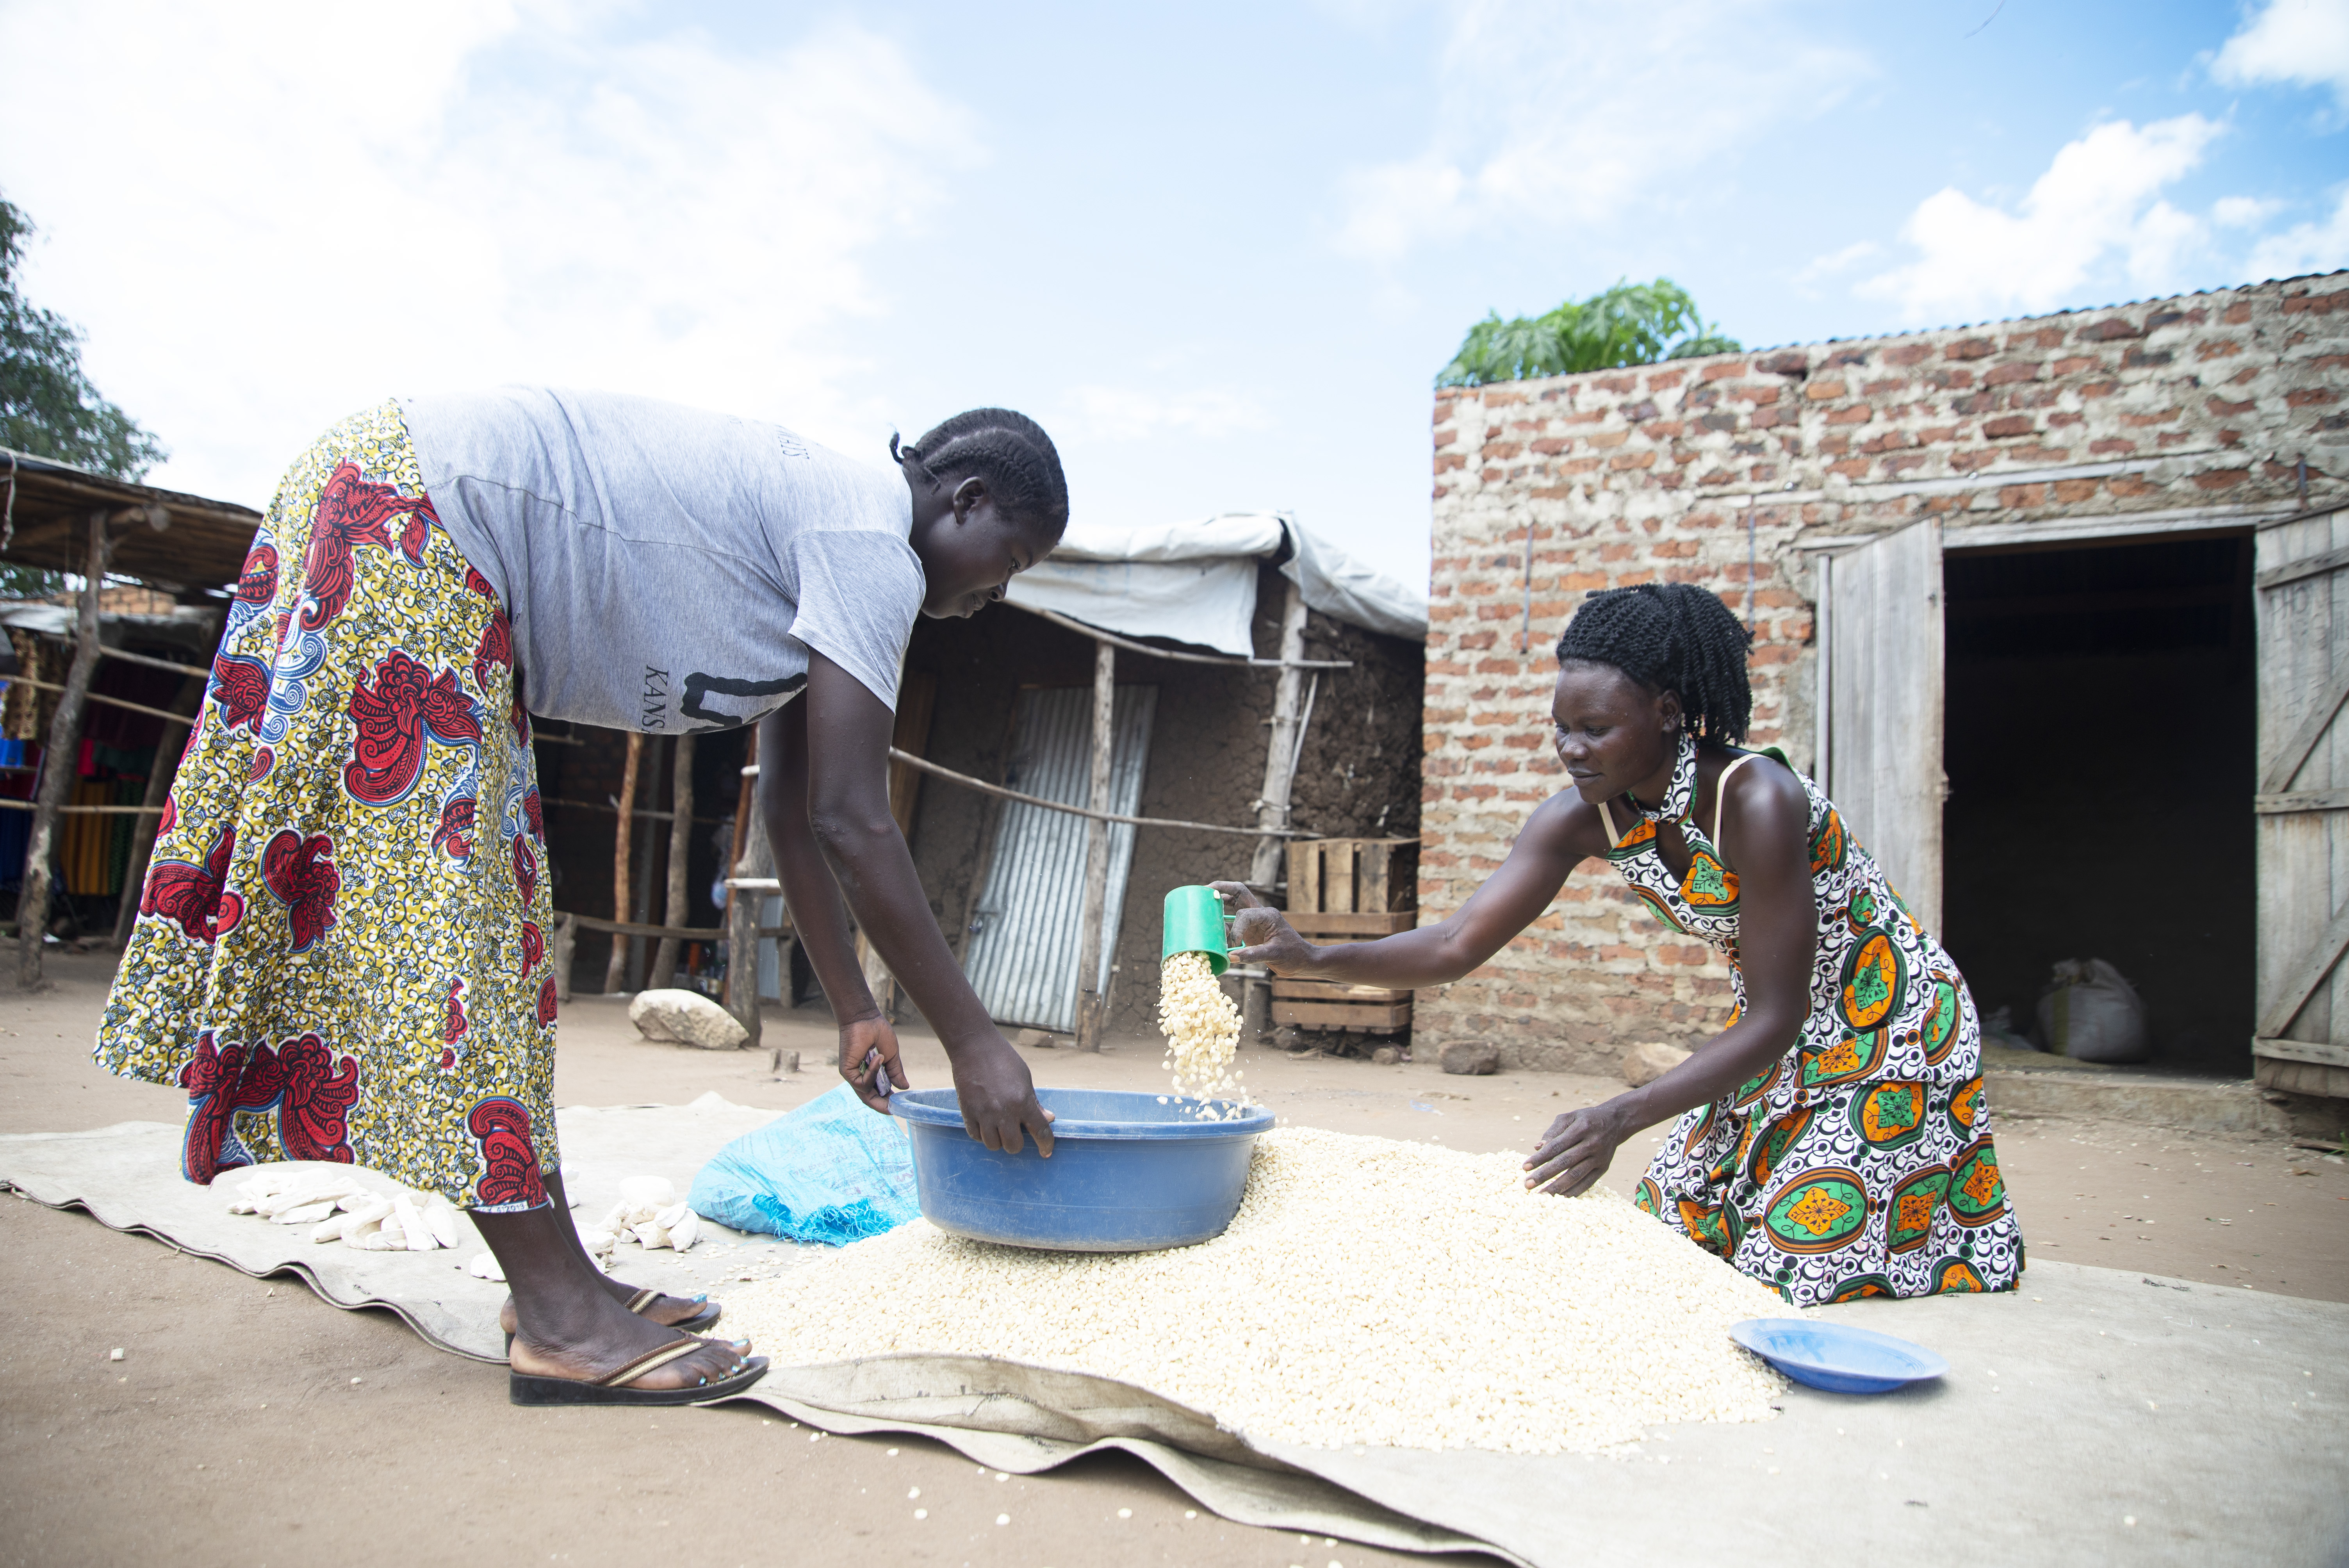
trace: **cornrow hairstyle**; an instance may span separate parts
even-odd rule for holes
[[[906,446],[893,434],[889,451],[901,465],[909,463],[936,482],[948,483],[974,475],[985,481],[998,511],[1018,525],[1058,540],[1069,519],[1069,494],[1058,452],[1046,432],[1031,419],[1011,410],[989,407],[968,410],[952,417]]]
[[[1689,583],[1649,583],[1594,593],[1582,603],[1557,645],[1557,658],[1609,665],[1651,690],[1672,690],[1680,699],[1690,732],[1702,741],[1731,745],[1742,743],[1749,727],[1752,699],[1746,665],[1751,634],[1718,595]]]

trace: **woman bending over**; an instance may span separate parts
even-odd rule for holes
[[[191,1099],[182,1171],[199,1183],[237,1166],[284,1159],[366,1164],[465,1208],[510,1281],[511,1390],[516,1403],[678,1403],[739,1391],[765,1368],[745,1343],[700,1337],[719,1309],[607,1279],[583,1251],[563,1190],[552,1095],[557,997],[544,810],[533,767],[533,716],[661,734],[765,724],[761,794],[796,926],[841,1022],[842,1070],[876,1108],[906,1078],[855,961],[849,911],[941,1035],[972,1135],[1007,1150],[1051,1140],[1025,1066],[990,1024],[938,933],[887,806],[886,776],[900,658],[917,617],[971,615],[1055,544],[1069,516],[1066,486],[1052,442],[1029,419],[999,408],[957,415],[879,468],[852,462],[781,428],[625,396],[516,387],[381,404],[333,428],[290,469],[246,559],[203,708],[176,776],[98,1040],[98,1060],[116,1073],[182,1088]]]

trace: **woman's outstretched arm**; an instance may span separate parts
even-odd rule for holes
[[[939,931],[888,804],[886,778],[894,715],[864,684],[823,655],[811,651],[808,686],[801,698],[765,721],[761,754],[781,761],[771,779],[762,768],[761,799],[785,891],[813,965],[843,1018],[843,1073],[854,1084],[851,1020],[873,1035],[873,1046],[893,1059],[895,1047],[863,980],[839,906],[841,898],[939,1037],[948,1055],[967,1129],[988,1147],[1018,1151],[1025,1130],[1048,1155],[1052,1142],[1049,1118],[1038,1103],[1028,1067],[998,1031],[962,974]],[[901,1068],[892,1081],[905,1085]]]
[[[1308,942],[1240,882],[1218,882],[1211,885],[1233,903],[1238,933],[1250,944],[1231,952],[1233,962],[1264,965],[1278,975],[1403,989],[1446,984],[1472,972],[1540,916],[1581,860],[1606,852],[1609,841],[1597,810],[1570,789],[1543,803],[1529,817],[1503,864],[1454,914],[1434,924],[1373,942],[1317,945]]]

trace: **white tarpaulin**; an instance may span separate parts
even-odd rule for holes
[[[1050,557],[1013,580],[1008,597],[1018,604],[1053,611],[1123,635],[1172,639],[1245,657],[1255,653],[1251,639],[1258,561],[1289,550],[1279,570],[1299,587],[1309,607],[1351,624],[1423,642],[1428,625],[1425,594],[1371,570],[1283,514],[1236,513],[1194,522],[1123,530],[1073,524]]]
[[[1013,579],[1007,597],[1019,605],[1051,610],[1094,626],[1130,636],[1168,638],[1245,657],[1254,654],[1250,630],[1256,603],[1257,561],[1254,556],[1223,556],[1169,562],[1123,561],[1063,560],[1057,552]]]
[[[1319,1449],[1247,1437],[1143,1387],[991,1358],[907,1354],[795,1367],[789,1344],[759,1346],[780,1363],[743,1398],[832,1433],[923,1433],[998,1472],[1037,1475],[1098,1450],[1134,1453],[1216,1513],[1245,1523],[1412,1552],[1488,1551],[1524,1568],[1579,1568],[1608,1563],[1878,1561],[1899,1541],[1956,1543],[1940,1555],[2026,1568],[2117,1560],[2166,1565],[2339,1563],[2346,1517],[2333,1464],[2349,1441],[2349,1418],[2326,1383],[2349,1327],[2349,1306],[2126,1272],[2034,1260],[2021,1292],[1845,1304],[1816,1310],[1820,1320],[1913,1336],[1952,1364],[1949,1376],[1875,1398],[1788,1387],[1775,1420],[1661,1427],[1605,1457],[1362,1447]],[[0,1184],[264,1277],[293,1273],[338,1307],[389,1307],[435,1345],[489,1362],[504,1359],[497,1315],[507,1287],[471,1278],[459,1253],[363,1253],[310,1243],[308,1230],[227,1213],[222,1195],[179,1179],[180,1125],[135,1122],[86,1133],[0,1137]],[[688,1107],[564,1108],[559,1130],[584,1216],[598,1213],[626,1174],[664,1174],[681,1189],[717,1148],[774,1116],[711,1097]],[[835,1253],[715,1227],[685,1256],[621,1245],[626,1278],[676,1294],[828,1265]],[[730,1421],[711,1442],[787,1441],[787,1430]]]

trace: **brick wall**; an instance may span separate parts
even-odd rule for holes
[[[1659,579],[1701,583],[1754,614],[1754,745],[1781,744],[1806,768],[1811,748],[1811,614],[1802,543],[1887,531],[1937,513],[1948,532],[2018,527],[2053,531],[2081,517],[2126,512],[2148,526],[2204,527],[2295,506],[2303,456],[2311,500],[2338,500],[2349,471],[2349,274],[2336,274],[1986,325],[1440,392],[1433,409],[1433,563],[1423,723],[1423,923],[1454,911],[1503,860],[1525,815],[1564,783],[1547,738],[1552,645],[1586,593]],[[1659,924],[1600,861],[1579,870],[1537,923],[1471,977],[1420,995],[1415,1034],[1423,1051],[1452,1038],[1494,1038],[1513,1066],[1611,1072],[1625,1043],[1658,1037],[1692,1046],[1724,1018],[1728,972],[1713,952]],[[1529,651],[1521,652],[1528,547],[1532,562]]]

